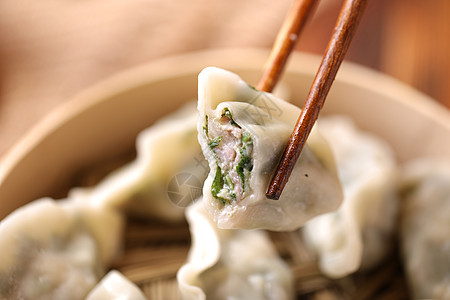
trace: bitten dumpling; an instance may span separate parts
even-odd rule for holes
[[[186,209],[186,213],[192,237],[192,246],[188,258],[188,262],[178,271],[177,278],[182,299],[186,300],[215,299],[266,299],[281,300],[294,298],[293,283],[293,277],[288,267],[278,256],[268,236],[262,231],[232,230],[218,229],[211,216],[204,208],[203,204],[199,201]]]
[[[56,201],[45,198],[30,203],[16,210],[0,223],[0,299],[30,299],[34,300],[43,299],[83,299],[104,274],[107,267],[118,254],[121,246],[123,222],[122,217],[114,211],[88,205],[79,199],[61,200]]]
[[[272,176],[300,113],[300,109],[268,93],[255,90],[233,73],[209,66],[199,74],[198,100],[199,120],[198,124],[199,140],[204,155],[209,162],[210,172],[203,186],[203,200],[207,209],[211,213],[220,228],[265,229],[279,231],[297,229],[312,217],[337,209],[342,199],[342,193],[331,151],[327,143],[314,128],[302,153],[279,200],[271,200],[266,198],[265,194]]]
[[[329,142],[335,155],[339,174],[344,189],[344,200],[339,210],[315,218],[306,223],[303,229],[303,234],[308,245],[317,253],[321,270],[325,275],[335,278],[339,278],[352,273],[361,268],[369,268],[374,266],[382,260],[391,248],[397,213],[398,200],[396,194],[398,170],[392,151],[386,143],[373,135],[359,130],[350,119],[339,116],[319,118],[318,126],[324,136]]]
[[[400,233],[401,245],[406,274],[411,291],[415,299],[450,299],[450,159],[427,159],[423,158],[407,164],[403,174],[402,189],[401,226]]]
[[[166,117],[140,133],[137,138],[137,156],[136,160],[110,174],[91,191],[88,201],[96,204],[119,208],[135,216],[175,222],[182,220],[184,216],[184,207],[201,195],[201,184],[204,180],[208,172],[208,166],[201,154],[201,150],[197,140],[196,125],[197,119],[194,102],[186,106]],[[169,185],[172,180],[186,181],[188,185],[199,188],[188,192],[182,191],[176,192],[177,184],[172,192]],[[183,182],[177,182],[181,187]],[[194,181],[189,184],[189,180]]]
[[[101,280],[89,294],[86,298],[86,300],[145,300],[147,299],[139,288],[130,281],[118,271],[112,270]]]

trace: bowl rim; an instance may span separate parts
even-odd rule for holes
[[[10,173],[30,151],[59,128],[63,124],[96,105],[100,104],[110,96],[124,90],[128,90],[154,80],[163,80],[164,78],[189,74],[196,71],[199,73],[199,61],[205,61],[204,66],[213,65],[223,67],[254,70],[261,69],[270,52],[268,48],[222,48],[220,49],[209,49],[170,56],[157,59],[141,65],[124,70],[98,82],[53,109],[22,136],[0,159],[0,189]],[[396,98],[405,106],[414,107],[432,118],[450,132],[450,110],[423,93],[393,77],[361,65],[344,60],[337,75],[336,80]],[[316,74],[321,59],[319,55],[297,51],[292,53],[285,68],[285,72],[298,72],[310,74]],[[244,57],[251,57],[251,59],[241,59]],[[179,67],[182,62],[183,68]],[[359,76],[354,76],[355,72]]]

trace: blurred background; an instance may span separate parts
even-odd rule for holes
[[[166,56],[203,49],[222,47],[271,47],[292,0],[193,0],[187,1],[159,0],[0,0],[0,157],[35,124],[53,109],[95,83],[123,70]],[[346,59],[386,73],[433,97],[438,102],[450,108],[450,0],[371,0],[367,7],[361,23],[347,55]],[[296,49],[322,55],[333,30],[343,0],[322,0],[314,15],[303,32]]]

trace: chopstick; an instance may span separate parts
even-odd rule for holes
[[[279,199],[305,143],[323,105],[340,66],[347,51],[360,20],[367,2],[367,0],[345,0],[331,38],[321,62],[320,66],[292,134],[266,193],[267,198],[276,200]]]
[[[308,18],[311,14],[319,0],[296,0],[291,6],[280,30],[264,67],[263,73],[259,81],[256,86],[256,89],[267,92],[271,92],[275,86],[281,75],[288,58],[298,39],[300,33],[304,27]]]

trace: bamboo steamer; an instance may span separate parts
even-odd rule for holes
[[[22,205],[46,195],[59,199],[73,186],[94,184],[104,175],[121,164],[133,159],[135,139],[138,133],[166,114],[178,108],[185,102],[196,98],[198,73],[206,66],[218,66],[234,72],[250,83],[256,83],[268,54],[268,50],[256,49],[220,49],[184,54],[155,61],[127,71],[94,86],[55,110],[36,126],[2,158],[0,166],[0,219]],[[392,146],[400,163],[423,156],[450,156],[450,112],[428,97],[401,83],[384,75],[360,66],[344,62],[339,71],[321,114],[343,114],[352,117],[360,128],[371,132],[383,138]],[[130,221],[126,233],[125,253],[114,267],[140,286],[149,299],[177,299],[175,273],[185,260],[189,246],[189,232],[186,224],[174,226]],[[311,299],[408,299],[400,265],[395,255],[389,258],[389,262],[369,274],[358,274],[336,281],[330,280],[319,274],[316,263],[298,238],[291,233],[271,233],[271,237],[280,253],[291,266],[296,278],[298,294]],[[277,87],[279,93],[287,93],[292,102],[301,106],[308,92],[320,62],[319,57],[302,53],[293,53],[283,76]]]

